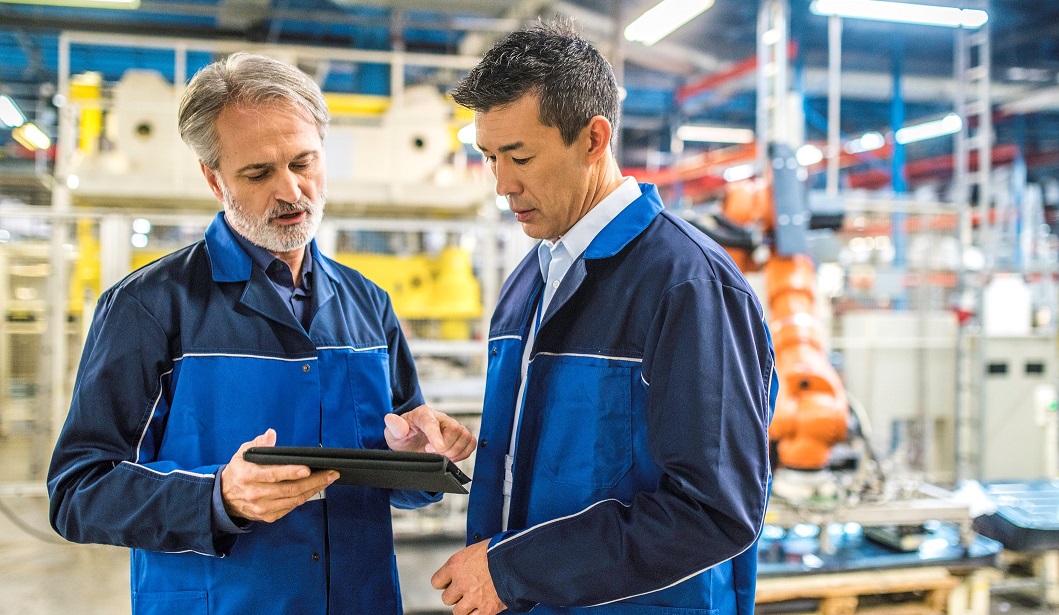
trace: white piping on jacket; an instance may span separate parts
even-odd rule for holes
[[[627,357],[588,354],[576,353],[562,353],[542,352],[544,351],[536,353],[530,360],[531,362],[538,356],[568,356],[588,358],[596,358],[608,360],[642,363],[642,359]]]

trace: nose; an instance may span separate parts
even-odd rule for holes
[[[515,171],[508,163],[498,160],[494,166],[493,170],[496,178],[496,191],[499,196],[507,196],[511,194],[518,194],[521,190],[521,184],[518,180]]]
[[[302,199],[303,193],[300,184],[300,177],[295,173],[289,170],[284,170],[276,174],[277,179],[274,189],[274,199],[290,203],[295,203]]]

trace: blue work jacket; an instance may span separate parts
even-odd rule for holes
[[[778,386],[771,343],[759,301],[724,249],[682,220],[665,211],[654,185],[640,184],[643,194],[599,233],[563,279],[541,321],[531,352],[514,462],[509,529],[502,529],[504,466],[511,436],[524,347],[544,284],[534,249],[505,282],[491,323],[485,403],[468,514],[468,543],[490,540],[489,568],[500,597],[511,610],[547,614],[635,615],[752,614],[756,572],[756,541],[762,527],[770,481],[767,431]]]
[[[201,241],[138,270],[102,295],[83,351],[69,415],[56,447],[48,478],[52,526],[69,541],[131,546],[131,589],[134,615],[311,614],[401,614],[389,505],[414,508],[433,500],[425,494],[336,485],[328,486],[325,499],[309,501],[274,523],[252,523],[247,533],[214,535],[211,505],[215,474],[243,443],[274,427],[278,445],[385,448],[383,415],[407,411],[423,403],[410,353],[386,293],[356,272],[322,257],[313,241],[315,316],[307,333],[263,274],[239,245],[219,213]]]

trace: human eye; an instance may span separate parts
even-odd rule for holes
[[[523,158],[517,158],[513,157],[511,161],[517,165],[524,165],[528,163],[532,158],[533,157]]]
[[[313,167],[316,159],[314,156],[305,156],[296,159],[291,162],[289,166],[292,170],[299,171],[307,170]]]
[[[246,175],[247,180],[253,183],[257,183],[265,180],[268,176],[268,171],[263,171]]]

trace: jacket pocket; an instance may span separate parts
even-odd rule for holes
[[[533,366],[544,374],[542,385],[543,421],[537,462],[547,478],[555,482],[598,490],[613,488],[632,466],[632,446],[633,438],[630,382],[633,368],[603,359],[576,356],[540,357],[541,364]]]
[[[390,385],[389,358],[385,351],[363,351],[350,353],[347,357],[350,393],[354,408],[356,428],[360,440],[359,445],[365,448],[376,448],[385,447],[385,440],[383,435],[384,425],[383,416],[392,411],[393,405]]]
[[[208,615],[208,608],[207,593],[203,591],[174,591],[172,592],[140,592],[134,593],[132,610],[135,615]]]

